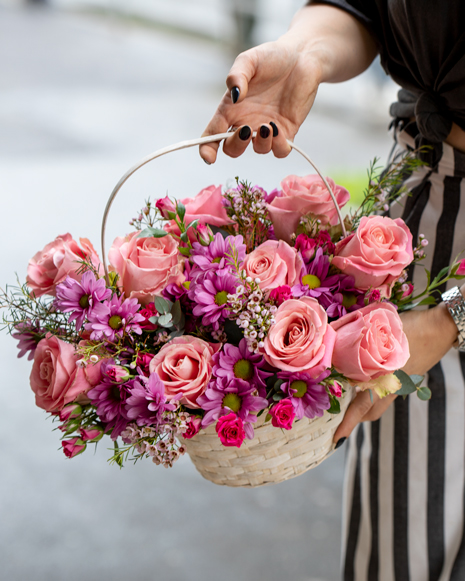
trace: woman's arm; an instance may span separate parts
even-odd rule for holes
[[[405,332],[408,339],[411,356],[403,370],[410,375],[414,374],[423,375],[437,363],[438,363],[454,344],[458,336],[458,330],[444,302],[433,308],[421,311],[409,311],[401,315]],[[373,421],[379,419],[397,396],[391,395],[381,399],[373,392],[373,403],[368,392],[360,392],[349,407],[343,420],[335,434],[334,439],[336,443],[343,438],[348,437],[357,424],[364,421]],[[465,297],[465,284],[460,289]],[[436,397],[433,391],[432,398]]]
[[[225,132],[231,127],[240,128],[223,145],[225,153],[234,157],[241,155],[250,141],[250,130],[239,131],[244,125],[259,132],[253,146],[257,153],[268,153],[271,149],[277,157],[285,157],[290,151],[285,139],[293,139],[311,109],[320,83],[325,82],[339,82],[355,77],[368,67],[377,53],[376,44],[367,29],[356,19],[345,11],[327,5],[312,5],[304,8],[296,14],[287,33],[275,42],[266,43],[243,53],[237,57],[226,79],[227,90],[204,134],[209,135]],[[213,163],[216,159],[218,144],[210,144],[200,147],[200,154],[206,162]],[[232,102],[231,93],[232,89],[236,103]],[[275,129],[269,122],[276,124]]]

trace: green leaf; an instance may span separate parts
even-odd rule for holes
[[[272,418],[271,414],[269,413],[267,413],[267,415],[265,419],[265,422],[267,422],[271,420]]]
[[[173,305],[174,304],[170,301],[161,297],[157,296],[154,300],[156,311],[161,314],[165,314],[170,312]]]
[[[340,402],[338,398],[331,394],[330,397],[330,407],[327,411],[332,414],[336,414],[340,413],[341,409],[340,408]]]
[[[144,238],[151,237],[160,238],[168,235],[169,234],[165,230],[151,227],[147,227],[138,234],[138,238]]]
[[[180,236],[181,241],[185,243],[188,243],[189,239],[188,240],[188,235],[187,231],[185,232],[183,232]]]
[[[183,255],[187,257],[190,257],[190,249],[188,248],[179,246],[178,249],[179,252]]]
[[[430,399],[432,395],[431,390],[427,387],[422,387],[417,390],[417,395],[421,400],[426,401]]]
[[[173,324],[176,325],[180,322],[182,314],[181,306],[179,300],[176,300],[171,310],[172,320],[173,320]]]
[[[172,324],[172,317],[171,313],[167,313],[160,316],[159,316],[158,320],[158,324],[164,327],[170,327]]]
[[[278,402],[283,399],[287,397],[287,396],[288,395],[283,392],[280,392],[273,394],[272,399],[277,402]]]
[[[148,319],[150,323],[155,324],[155,326],[158,322],[158,318],[160,317],[156,316],[153,316]]]
[[[189,228],[193,227],[192,228],[196,229],[198,225],[199,221],[200,220],[196,219],[192,221],[186,226],[186,232]]]
[[[229,233],[223,229],[219,228],[219,227],[208,224],[208,225],[214,234],[219,233],[224,237],[222,238],[227,238],[229,235]]]
[[[439,272],[434,279],[433,278],[432,285],[433,285],[440,281],[448,272],[449,270],[449,266],[447,266],[442,269]]]
[[[228,319],[226,319],[223,326],[225,334],[226,334],[228,342],[236,346],[238,345],[243,338],[243,330],[237,325],[235,321]]]
[[[186,213],[186,209],[183,203],[179,201],[177,201],[176,204],[177,214],[180,220],[183,221]]]
[[[420,386],[420,385],[423,381],[425,377],[424,375],[410,375],[410,378],[416,386]]]
[[[396,395],[408,395],[416,391],[417,387],[408,374],[401,370],[398,370],[393,373],[401,382],[402,386],[396,393]]]
[[[277,379],[277,380],[274,384],[274,386],[273,386],[276,391],[280,389],[281,385],[285,382],[284,381],[283,379]]]
[[[371,389],[367,390],[369,391],[371,403],[373,404],[374,403],[372,390]]]

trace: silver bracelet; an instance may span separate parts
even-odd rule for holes
[[[458,329],[458,336],[457,341],[454,346],[460,351],[465,351],[465,300],[458,286],[455,286],[442,294],[442,298],[448,309]]]

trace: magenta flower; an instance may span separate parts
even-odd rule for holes
[[[93,425],[86,428],[80,428],[80,432],[81,438],[84,442],[97,442],[102,438],[104,434],[104,430],[102,427]]]
[[[264,398],[259,396],[254,386],[245,381],[235,378],[229,382],[224,378],[216,378],[216,380],[211,382],[203,395],[197,398],[197,402],[206,413],[202,420],[202,427],[206,427],[223,416],[233,412],[243,421],[246,434],[248,439],[252,439],[254,433],[252,424],[257,421],[256,412],[266,408],[269,402]]]
[[[89,313],[88,317],[89,323],[85,325],[86,330],[91,330],[91,340],[100,340],[104,338],[113,343],[117,337],[122,337],[126,333],[132,333],[141,334],[142,330],[139,323],[145,321],[144,316],[137,312],[141,306],[136,299],[125,299],[114,294],[110,300],[102,303],[102,309],[97,313]]]
[[[219,323],[227,318],[228,304],[228,294],[234,294],[238,285],[238,281],[237,277],[226,270],[216,272],[214,271],[207,271],[203,276],[199,276],[196,280],[191,282],[188,296],[195,304],[193,311],[193,315],[202,319],[202,324],[206,326],[211,325],[215,331],[219,328]]]
[[[190,418],[186,431],[181,435],[185,439],[190,439],[192,438],[200,431],[201,427],[201,418],[197,417],[191,415]]]
[[[307,263],[314,258],[317,246],[318,246],[317,241],[305,234],[299,234],[296,239],[295,244],[295,248],[300,252],[305,263]]]
[[[217,433],[223,445],[227,447],[236,447],[240,448],[245,438],[246,434],[245,427],[240,417],[231,412],[219,419],[215,427]]]
[[[246,340],[242,339],[237,347],[227,342],[220,351],[213,356],[213,375],[219,378],[223,378],[229,382],[235,379],[239,379],[248,383],[256,389],[261,397],[266,396],[266,378],[273,374],[260,369],[264,364],[264,360],[262,355],[253,353],[248,349]]]
[[[292,293],[291,287],[287,285],[281,285],[271,290],[270,294],[270,298],[279,306],[285,301],[289,299],[293,298]]]
[[[15,325],[15,332],[12,333],[12,337],[18,340],[18,344],[17,346],[19,350],[17,357],[21,358],[29,352],[28,357],[29,361],[33,359],[36,348],[41,339],[45,338],[45,331],[41,329],[37,323],[33,324],[29,319],[28,321],[20,322]]]
[[[173,302],[179,299],[183,306],[186,306],[187,294],[190,287],[190,283],[193,278],[194,272],[190,263],[187,259],[184,263],[184,271],[183,273],[185,278],[183,282],[179,284],[175,283],[170,283],[163,289],[162,293],[162,297]],[[186,309],[188,312],[189,308]]]
[[[87,394],[92,403],[96,408],[97,415],[106,425],[105,431],[111,430],[111,438],[114,440],[123,432],[130,420],[127,414],[126,407],[126,400],[130,397],[134,379],[124,384],[116,384],[105,378],[104,381],[92,388]]]
[[[150,322],[149,320],[150,318],[159,315],[155,307],[154,302],[150,302],[142,309],[138,312],[145,318],[144,322],[140,325],[143,330],[150,331],[157,329],[157,325]]]
[[[62,440],[62,445],[64,454],[69,458],[72,458],[77,455],[83,452],[86,448],[86,445],[80,438],[76,437],[68,440]]]
[[[342,276],[346,276],[341,274],[329,275],[330,260],[328,256],[323,254],[322,248],[318,248],[315,254],[315,259],[302,270],[301,279],[301,283],[292,287],[292,293],[294,298],[299,298],[306,296],[315,298],[320,302],[323,297],[327,300],[331,301],[334,289],[336,289]]]
[[[136,421],[139,426],[148,425],[155,425],[159,424],[165,411],[172,411],[176,409],[176,404],[167,403],[164,385],[156,372],[150,374],[149,378],[140,375],[133,383],[133,386],[130,391],[130,396],[126,401],[126,407],[127,415],[130,420]]]
[[[330,405],[330,399],[324,386],[320,382],[330,375],[330,371],[326,371],[314,380],[311,376],[304,372],[293,373],[285,372],[278,372],[277,377],[285,381],[280,388],[288,397],[294,408],[297,419],[302,419],[304,416],[310,419],[322,416],[325,410],[329,409]]]
[[[276,404],[271,407],[269,412],[271,416],[271,421],[273,426],[279,428],[290,430],[292,429],[292,424],[296,416],[296,413],[293,405],[291,401],[287,398],[281,400]]]
[[[360,291],[354,287],[354,277],[345,275],[341,275],[338,285],[332,296],[326,295],[321,297],[320,302],[327,312],[328,317],[337,319],[348,313],[365,306],[365,291]]]
[[[111,297],[111,290],[106,288],[105,279],[97,279],[91,270],[84,272],[80,281],[75,280],[69,276],[61,283],[56,288],[56,299],[55,304],[57,309],[65,313],[71,312],[70,321],[76,321],[76,325],[79,330],[82,327],[84,320],[90,316],[97,316],[105,312],[101,302]]]
[[[191,255],[197,272],[215,271],[217,272],[224,271],[231,272],[231,261],[227,255],[232,256],[233,252],[237,252],[239,264],[245,259],[246,249],[242,236],[227,236],[225,239],[220,233],[216,233],[213,240],[207,247],[198,242],[193,242],[193,249]]]

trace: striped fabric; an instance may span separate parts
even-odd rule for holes
[[[349,439],[344,497],[343,549],[342,564],[344,581],[465,581],[465,565],[464,497],[465,489],[465,355],[452,348],[441,362],[430,370],[425,380],[433,394],[430,402],[422,402],[415,396],[397,399],[377,422],[360,424]],[[444,266],[449,264],[465,247],[465,155],[443,143],[435,155],[437,163],[434,168],[422,168],[405,180],[411,195],[403,199],[392,212],[393,218],[402,215],[412,231],[414,239],[422,232],[429,242],[425,266],[434,276]],[[400,147],[415,147],[416,125],[412,123],[396,135]],[[426,279],[423,268],[417,266],[413,275],[416,288],[423,289]],[[458,283],[451,280],[449,287]]]

